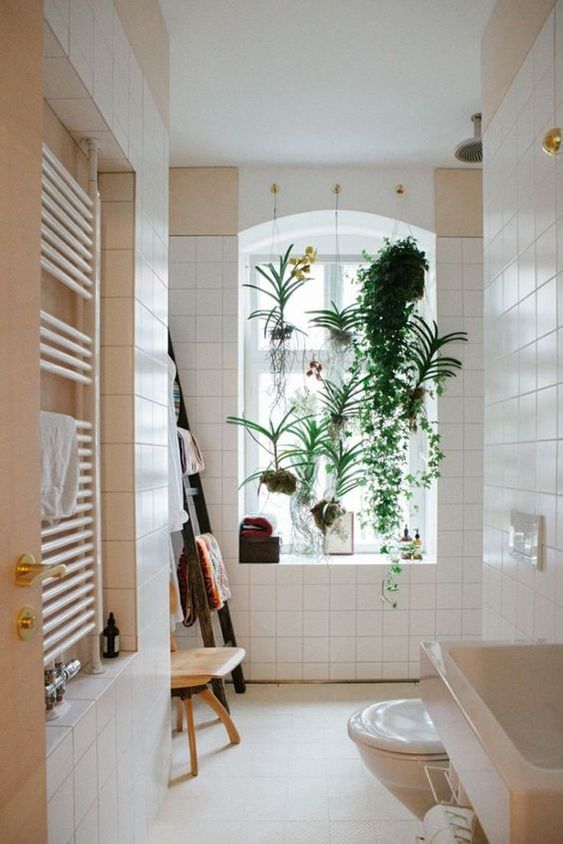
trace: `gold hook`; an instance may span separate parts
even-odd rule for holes
[[[339,194],[342,192],[342,186],[338,183],[337,183],[332,186],[332,191],[333,193],[338,195]]]
[[[273,183],[270,188],[270,192],[274,194],[278,194],[280,191],[280,185],[277,183]]]
[[[551,156],[555,156],[559,154],[562,140],[561,130],[558,126],[549,130],[544,137],[542,146],[544,151]]]
[[[397,184],[394,189],[394,190],[397,195],[403,195],[406,193],[406,189],[404,185],[402,184]]]

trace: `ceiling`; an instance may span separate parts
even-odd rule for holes
[[[171,38],[171,159],[173,166],[215,166],[255,164],[407,166],[421,168],[458,165],[453,155],[454,146],[473,132],[470,115],[480,109],[480,38],[496,0],[264,0],[160,0]]]

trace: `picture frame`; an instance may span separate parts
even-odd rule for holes
[[[354,512],[345,512],[338,520],[330,530],[327,535],[326,549],[328,554],[332,556],[348,556],[354,554]]]

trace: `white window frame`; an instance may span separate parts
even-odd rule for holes
[[[265,398],[258,389],[258,377],[270,372],[266,352],[259,347],[263,333],[263,321],[258,319],[248,320],[248,314],[258,307],[258,290],[246,288],[243,300],[242,318],[244,322],[244,361],[243,376],[244,414],[247,418],[255,420],[259,418],[259,405]],[[328,308],[332,300],[340,309],[343,305],[343,291],[341,285],[341,274],[349,264],[359,265],[367,263],[363,256],[355,254],[322,254],[312,269],[312,276],[318,264],[328,265],[331,269],[325,276],[324,293],[324,302],[317,305],[316,309]],[[264,453],[250,436],[245,436],[243,450],[243,479],[264,464]],[[257,265],[272,263],[276,266],[279,261],[279,254],[256,253],[249,256],[244,282],[261,286],[262,278],[256,269]],[[414,529],[415,521],[424,535],[426,529],[426,495],[424,490],[416,490],[408,518],[408,525]],[[380,553],[381,541],[375,536],[371,542],[360,539],[359,514],[356,513],[356,532],[355,555]],[[245,512],[258,512],[261,508],[257,481],[245,485],[243,497]],[[410,470],[414,472],[420,469],[422,462],[422,450],[419,438],[413,436],[409,453]],[[287,553],[290,536],[283,536],[282,553]],[[305,350],[318,353],[318,349]]]

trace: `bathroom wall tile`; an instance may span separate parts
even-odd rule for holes
[[[62,784],[47,804],[48,828],[48,844],[59,844],[59,842],[68,842],[72,840],[74,831],[74,802],[75,798],[73,777],[71,774]]]
[[[97,764],[97,750],[96,745],[94,742],[79,761],[74,770],[74,813],[76,826],[78,826],[87,813],[92,804],[97,797],[98,789]]]
[[[145,577],[167,569],[166,545],[155,543],[149,564],[136,518],[136,497],[142,497],[142,528],[158,528],[163,518],[165,484],[157,445],[164,454],[166,443],[166,386],[167,246],[168,143],[165,129],[129,45],[111,0],[49,0],[45,10],[60,43],[47,37],[51,58],[47,59],[45,92],[48,99],[59,100],[55,110],[69,129],[79,133],[99,130],[103,137],[102,166],[112,170],[111,157],[123,171],[122,153],[128,154],[137,173],[106,173],[99,179],[103,203],[102,270],[103,325],[102,390],[104,394],[102,435],[115,458],[103,474],[113,490],[127,487],[128,493],[111,492],[103,496],[104,550],[111,559],[106,578],[105,602],[119,608],[123,647],[136,647],[136,590]],[[142,729],[154,721],[146,702],[168,695],[166,672],[158,669],[158,654],[168,657],[166,602],[159,613],[141,601],[143,611],[151,618],[151,657],[140,654],[144,669],[138,676],[135,694],[120,695],[115,715],[111,690],[91,704],[102,688],[110,688],[114,681],[92,678],[72,682],[67,697],[86,706],[72,733],[74,773],[49,802],[49,841],[62,842],[113,841],[126,805],[137,805],[137,832],[146,831],[163,793],[168,773],[157,760],[159,744],[166,751],[167,735]],[[131,782],[130,791],[122,787],[123,804],[118,815],[113,810],[115,788],[103,772],[114,767],[112,763],[99,766],[105,780],[103,794],[99,793],[96,732],[98,726],[101,762],[117,750],[120,755],[119,775],[133,737],[132,711],[136,714],[137,745],[143,738],[144,755],[135,775],[130,765],[125,779]],[[114,470],[126,447],[137,441],[152,447],[143,451],[142,471],[135,478],[135,489],[127,472]],[[66,785],[68,813],[60,820],[56,801]],[[132,841],[135,823],[121,824],[120,842]],[[137,489],[150,479],[161,486],[150,490],[150,498]],[[181,256],[190,261],[189,239]],[[137,561],[131,552],[137,537],[139,542]],[[72,790],[76,789],[76,816],[72,811]],[[140,349],[135,362],[132,352],[134,342]],[[138,618],[141,630],[150,618]],[[134,365],[142,369],[135,380]],[[125,564],[118,571],[118,556]],[[135,385],[140,396],[134,403]],[[98,830],[98,806],[101,824]]]
[[[68,729],[66,735],[58,744],[54,750],[47,755],[47,799],[50,800],[63,783],[72,773],[74,763],[73,754],[73,743],[72,730]]]
[[[99,820],[98,815],[99,807],[96,799],[86,814],[86,815],[77,827],[75,831],[75,844],[98,844],[99,840]]]
[[[210,458],[205,490],[214,502],[209,508],[215,531],[232,545],[232,559],[228,562],[231,580],[248,584],[248,573],[252,584],[244,599],[235,589],[233,608],[240,599],[237,621],[249,635],[246,674],[254,679],[296,678],[327,679],[382,678],[383,642],[390,637],[407,642],[395,659],[392,650],[386,654],[387,677],[415,676],[408,643],[411,615],[419,612],[419,626],[430,635],[435,634],[437,597],[434,567],[417,574],[416,587],[409,591],[408,574],[400,593],[400,614],[383,613],[379,596],[381,571],[378,567],[345,565],[285,567],[249,566],[247,575],[235,561],[237,552],[236,531],[222,531],[238,519],[236,484],[232,482],[238,474],[237,433],[212,421],[220,414],[237,412],[237,352],[238,272],[236,239],[212,243],[212,238],[170,238],[171,266],[170,312],[172,333],[184,384],[190,379],[194,420],[200,440]],[[455,609],[460,636],[462,628],[462,582],[467,551],[466,582],[479,586],[480,566],[475,564],[475,539],[464,544],[465,529],[479,537],[482,473],[483,364],[482,359],[482,248],[480,239],[438,239],[438,306],[444,330],[456,330],[465,325],[472,345],[463,351],[464,371],[440,405],[440,420],[447,456],[444,466],[444,488],[440,500],[439,521],[450,526],[448,533],[440,532],[438,559],[444,561],[441,596],[446,595],[449,584],[456,584]],[[344,654],[344,644],[353,637],[353,660]],[[376,654],[371,656],[368,643],[378,642]],[[221,411],[214,400],[223,398]],[[189,327],[182,319],[192,318]]]

